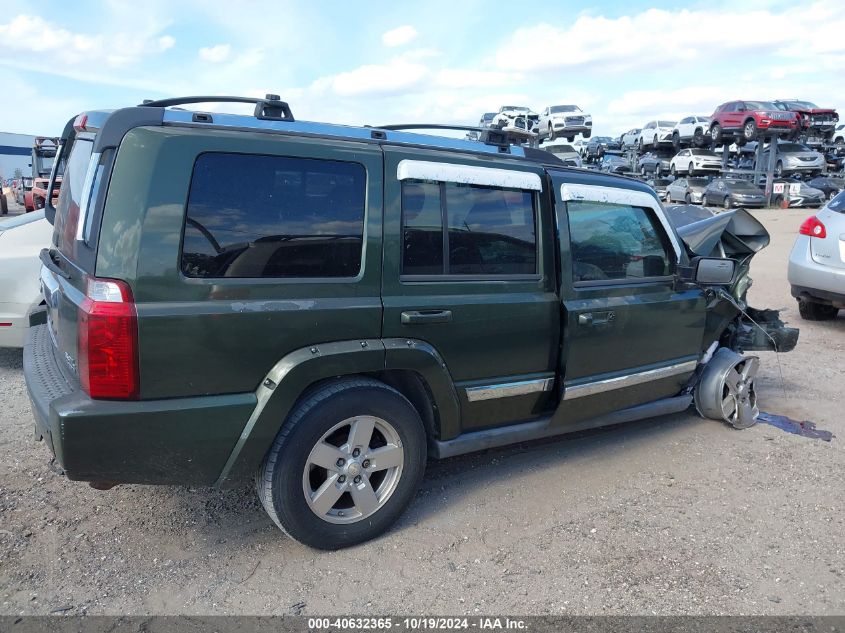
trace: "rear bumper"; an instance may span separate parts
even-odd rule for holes
[[[56,361],[46,325],[30,327],[24,350],[24,372],[36,426],[36,435],[44,438],[68,477],[73,480],[122,483],[211,485],[218,477],[256,403],[255,393],[145,401],[115,401],[93,400],[64,377]]]
[[[812,258],[810,250],[810,237],[805,235],[799,235],[790,254],[788,266],[788,280],[792,289],[792,295],[797,298],[808,298],[826,301],[839,301],[845,304],[845,268],[838,268],[817,263]]]

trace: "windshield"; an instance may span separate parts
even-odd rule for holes
[[[502,106],[500,112],[505,111],[511,111],[528,112],[531,110],[527,107],[517,106]]]
[[[705,178],[689,178],[687,182],[689,186],[706,187],[710,182]]]
[[[574,105],[561,105],[557,106],[550,106],[550,113],[556,113],[577,112],[581,112],[580,108]]]
[[[778,148],[780,152],[794,152],[813,151],[805,145],[800,144],[796,143],[779,143]]]
[[[0,222],[0,232],[1,232],[39,220],[45,218],[45,212],[42,210],[36,212],[26,213]]]
[[[674,127],[675,123],[676,122],[668,121],[658,121],[659,128],[660,127]]]
[[[747,110],[776,110],[780,109],[772,102],[758,101],[746,101],[745,104]]]
[[[711,150],[695,149],[691,150],[691,155],[699,156],[703,156],[718,157],[716,153]]]
[[[575,149],[572,146],[564,144],[558,145],[550,145],[545,148],[548,151],[558,154],[564,154],[577,153]]]
[[[807,101],[793,100],[782,102],[790,108],[795,109],[818,109],[817,105],[811,102]]]
[[[740,190],[752,192],[757,193],[761,193],[760,189],[751,183],[744,181],[737,180],[731,181],[730,180],[725,183],[733,190]]]

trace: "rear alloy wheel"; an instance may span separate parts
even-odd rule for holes
[[[839,309],[834,306],[799,299],[799,313],[802,318],[806,320],[817,321],[831,320],[837,317]]]
[[[711,142],[714,146],[720,144],[722,140],[722,129],[719,123],[713,123],[710,129]]]
[[[383,383],[365,377],[328,383],[307,395],[285,422],[256,476],[259,498],[273,521],[287,534],[310,546],[322,549],[336,549],[357,544],[382,534],[396,521],[416,493],[423,475],[426,459],[426,436],[418,413],[403,395]]]
[[[755,356],[743,356],[727,348],[720,348],[707,365],[695,390],[694,398],[696,409],[705,417],[726,422],[736,429],[744,429],[754,425],[759,415],[759,411],[754,381],[760,366],[759,358]]]
[[[745,141],[750,142],[755,140],[757,136],[757,127],[756,123],[753,119],[749,119],[744,125],[743,130],[743,137]]]

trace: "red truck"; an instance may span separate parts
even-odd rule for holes
[[[831,108],[821,108],[812,102],[794,99],[774,100],[775,105],[782,110],[796,113],[800,120],[802,134],[809,138],[813,138],[829,142],[833,137],[839,120],[839,116],[836,110]]]
[[[760,136],[785,135],[792,139],[802,131],[799,116],[796,112],[782,110],[776,104],[766,101],[748,101],[742,100],[727,102],[717,107],[711,118],[710,135],[714,145],[719,145],[727,138],[732,138],[740,145],[757,140]]]

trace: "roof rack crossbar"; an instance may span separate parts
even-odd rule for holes
[[[229,96],[191,96],[154,100],[145,100],[138,106],[143,107],[167,107],[199,103],[246,103],[255,104],[254,116],[259,119],[291,121],[295,120],[291,110],[287,102],[281,101],[279,95],[267,94],[264,98]]]

